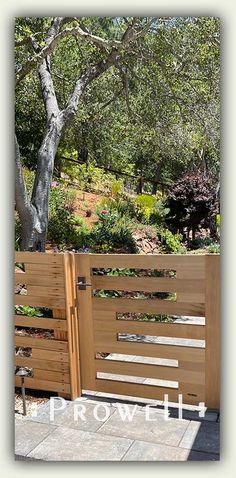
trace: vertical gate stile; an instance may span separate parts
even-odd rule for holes
[[[206,279],[206,385],[206,406],[215,409],[219,409],[220,405],[220,256],[211,254],[213,255],[205,255]]]
[[[93,315],[92,310],[92,292],[91,287],[87,287],[81,288],[77,287],[79,326],[79,342],[81,361],[81,373],[82,389],[91,390],[95,390],[95,368],[94,345]],[[90,254],[76,254],[76,277],[79,282],[78,276],[83,278],[87,284],[91,284]]]
[[[53,318],[56,319],[65,319],[66,315],[66,309],[54,308],[52,310]],[[68,341],[68,333],[64,331],[61,331],[54,329],[54,335],[55,339],[64,341]],[[66,399],[70,399],[71,398],[71,394],[70,393],[66,393],[63,391],[59,392],[58,391],[58,395]],[[66,283],[65,269],[64,272],[64,283]],[[63,265],[64,263],[64,256],[63,258]]]

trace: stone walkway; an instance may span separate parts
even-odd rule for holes
[[[219,460],[219,426],[218,413],[211,411],[206,412],[205,417],[199,418],[199,412],[192,407],[187,410],[183,410],[183,419],[178,419],[178,408],[169,408],[168,414],[164,410],[163,405],[159,402],[135,398],[123,399],[112,396],[105,396],[97,393],[92,396],[88,394],[73,402],[55,398],[55,412],[54,421],[50,420],[50,402],[39,407],[37,416],[28,418],[22,417],[16,419],[16,433],[15,446],[16,460],[66,461],[201,461],[206,460],[214,461]]]

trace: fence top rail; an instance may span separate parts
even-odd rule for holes
[[[15,254],[15,262],[23,263],[42,264],[62,264],[64,254],[62,253],[33,252],[25,251],[16,251]]]
[[[119,254],[88,254],[90,261],[90,267],[95,268],[104,268],[108,267],[121,268],[130,268],[153,269],[186,270],[200,273],[199,279],[201,278],[205,269],[205,255],[177,255],[157,254],[153,255]],[[79,262],[79,253],[76,258]]]

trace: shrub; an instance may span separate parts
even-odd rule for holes
[[[184,174],[173,186],[170,191],[166,201],[166,205],[170,210],[166,220],[167,223],[174,231],[181,230],[185,227],[193,230],[193,235],[198,226],[204,221],[209,223],[210,217],[215,208],[215,194],[214,181],[210,176],[206,176],[199,172],[195,172],[191,171]]]
[[[136,197],[135,201],[136,205],[138,218],[142,221],[145,221],[145,223],[148,223],[151,215],[154,211],[156,202],[156,198],[153,196],[142,194],[141,194]]]
[[[212,244],[212,239],[208,237],[203,237],[205,238],[196,238],[192,240],[188,241],[188,248],[191,250],[204,249]]]
[[[76,191],[72,189],[65,189],[62,187],[55,184],[51,191],[49,205],[48,240],[57,245],[58,246],[64,246],[70,244],[81,243],[80,231],[84,238],[84,229],[85,227],[82,218],[73,215],[75,207]]]
[[[184,247],[181,242],[183,238],[181,234],[174,234],[170,231],[168,229],[164,229],[160,231],[161,240],[162,242],[162,246],[161,248],[162,252],[173,253],[185,253],[186,251],[185,245]]]
[[[128,252],[136,252],[136,248],[135,241],[132,235],[132,223],[124,216],[119,215],[116,210],[110,209],[103,209],[97,211],[98,219],[98,224],[93,227],[90,238],[90,243],[95,250],[99,249],[100,252],[108,252],[113,250],[117,248],[126,248]]]
[[[124,215],[128,217],[133,218],[136,216],[136,212],[135,203],[133,199],[127,195],[127,196],[123,195],[123,197],[114,198],[108,197],[102,197],[98,204],[98,210],[103,209],[115,210],[120,216]]]
[[[166,207],[161,199],[157,200],[156,201],[153,210],[153,211],[150,216],[150,223],[159,225],[164,223],[166,215],[170,212],[170,209]]]

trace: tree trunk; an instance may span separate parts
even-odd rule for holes
[[[60,140],[64,125],[62,120],[59,115],[49,126],[41,145],[38,155],[38,161],[31,201],[29,201],[25,187],[23,182],[23,178],[20,160],[19,148],[17,143],[16,150],[16,163],[18,167],[16,174],[16,206],[22,226],[22,240],[20,246],[21,250],[39,251],[44,253],[45,249],[48,224],[48,210],[50,189],[53,177],[54,161],[58,145]]]
[[[160,180],[160,176],[162,167],[164,163],[164,159],[161,159],[159,163],[156,168],[155,177],[155,182],[153,183],[152,190],[152,194],[155,195],[156,195],[158,188],[158,184]]]

